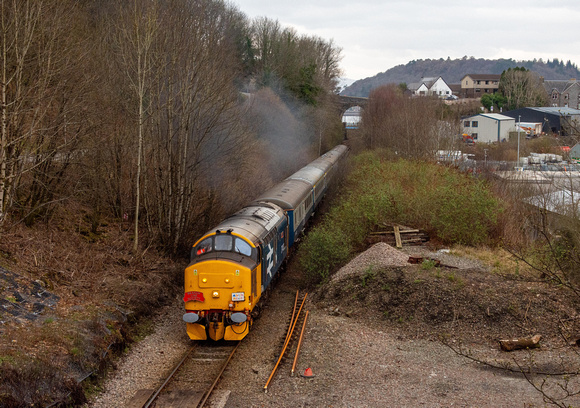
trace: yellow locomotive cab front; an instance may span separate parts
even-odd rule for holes
[[[214,340],[240,340],[248,333],[252,321],[250,313],[256,300],[252,289],[252,276],[256,277],[257,271],[245,267],[238,263],[221,259],[210,259],[189,265],[185,271],[185,292],[184,299],[186,312],[183,318],[187,325],[187,333],[192,340],[206,340],[208,336]]]

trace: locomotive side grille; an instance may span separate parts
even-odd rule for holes
[[[259,208],[254,211],[252,215],[256,217],[260,218],[266,221],[269,221],[275,217],[276,213],[272,211],[263,208]]]

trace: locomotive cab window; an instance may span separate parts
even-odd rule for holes
[[[233,238],[231,235],[220,234],[215,236],[215,250],[218,251],[230,251],[232,250]]]
[[[221,251],[238,253],[245,256],[250,257],[254,260],[256,260],[257,255],[250,244],[241,238],[230,235],[222,234],[212,236],[205,239],[192,249],[191,259],[205,254],[212,251]]]
[[[208,252],[212,251],[213,247],[213,241],[212,237],[209,237],[205,239],[194,248],[192,252],[192,257],[201,255]]]
[[[235,244],[234,251],[246,256],[251,256],[252,252],[252,248],[248,243],[241,239],[236,237],[234,241],[234,246]]]

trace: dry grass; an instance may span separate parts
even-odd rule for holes
[[[0,406],[16,406],[16,401],[44,406],[55,399],[79,404],[84,398],[76,385],[77,381],[103,368],[103,362],[116,351],[123,350],[132,337],[131,324],[174,297],[181,286],[184,263],[165,258],[153,248],[145,248],[138,256],[131,252],[132,241],[129,226],[113,221],[101,222],[96,230],[91,228],[91,216],[82,208],[61,208],[48,223],[35,225],[32,229],[18,224],[5,231],[0,242],[0,266],[18,274],[18,288],[0,285],[0,296],[14,298],[13,291],[28,292],[35,282],[42,282],[42,287],[60,298],[54,308],[47,307],[35,320],[28,321],[23,317],[15,318],[7,314],[0,316],[0,320],[7,320],[0,328],[0,367],[6,381],[0,381]]]
[[[524,263],[520,261],[512,254],[501,247],[493,248],[483,246],[473,247],[458,245],[454,245],[451,249],[451,253],[455,255],[478,260],[492,267],[492,272],[500,274],[506,277],[512,276],[513,277],[522,276],[531,277],[535,274],[534,270]]]

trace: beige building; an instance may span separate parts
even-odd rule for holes
[[[509,139],[509,132],[514,131],[515,129],[515,119],[501,114],[491,114],[480,114],[467,117],[462,119],[462,125],[463,135],[468,135],[475,142],[491,143],[504,141]]]
[[[461,80],[461,91],[460,96],[466,98],[478,98],[487,93],[492,94],[498,91],[499,87],[499,83],[501,75],[497,74],[466,74]]]

